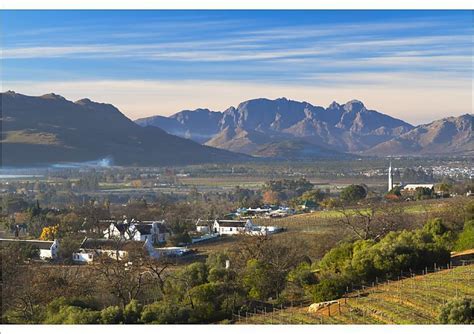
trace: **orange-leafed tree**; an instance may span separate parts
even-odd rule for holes
[[[40,240],[53,240],[57,237],[58,233],[58,225],[53,225],[55,226],[48,226],[43,228],[40,236]]]
[[[263,193],[263,202],[266,204],[278,204],[279,202],[279,196],[278,192],[271,190],[269,190]]]

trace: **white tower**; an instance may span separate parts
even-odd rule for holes
[[[388,174],[388,191],[390,192],[393,188],[393,173],[392,169],[391,160],[390,162]]]

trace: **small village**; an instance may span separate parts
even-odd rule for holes
[[[142,247],[151,258],[158,259],[165,257],[182,257],[196,252],[192,245],[199,243],[214,242],[220,237],[245,235],[254,236],[264,236],[284,232],[286,228],[272,225],[258,226],[251,219],[270,219],[278,224],[278,219],[298,214],[322,210],[321,206],[313,200],[303,200],[297,209],[282,205],[263,205],[258,207],[238,208],[233,212],[226,214],[224,219],[198,219],[195,223],[195,230],[189,232],[190,239],[188,243],[183,242],[175,246],[164,246],[173,234],[165,220],[143,221],[133,218],[128,218],[124,216],[122,220],[101,220],[100,224],[110,224],[102,233],[102,238],[95,238],[85,237],[76,251],[72,253],[72,262],[78,264],[89,264],[94,262],[94,258],[105,255],[117,259],[123,259],[127,257],[127,248],[134,246]],[[432,183],[394,183],[394,173],[391,162],[388,171],[388,179],[387,198],[393,196],[403,198],[408,201],[425,196],[442,198],[457,196]],[[0,243],[4,244],[13,243],[19,243],[38,248],[40,260],[52,261],[57,260],[61,243],[61,239],[47,240],[27,240],[27,224],[16,224],[13,228],[14,239],[1,238]],[[469,191],[464,195],[469,197],[474,195],[473,191]]]

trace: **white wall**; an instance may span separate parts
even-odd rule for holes
[[[40,249],[40,255],[39,255],[41,259],[51,259],[52,257],[51,250],[49,249]]]

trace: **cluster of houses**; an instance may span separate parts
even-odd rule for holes
[[[238,208],[235,212],[230,215],[236,217],[243,219],[250,218],[273,218],[286,217],[295,214],[295,210],[285,206],[269,205],[264,205],[263,207],[251,208]]]
[[[93,263],[98,257],[106,255],[113,258],[122,259],[126,257],[131,249],[141,247],[152,258],[183,256],[192,252],[187,246],[179,247],[158,247],[169,239],[171,234],[164,221],[142,221],[125,219],[120,221],[108,220],[109,226],[103,232],[103,238],[84,238],[78,249],[72,255],[73,261],[77,263]],[[280,232],[284,229],[274,226],[255,226],[250,219],[244,220],[203,220],[199,219],[196,224],[197,236],[191,239],[191,243],[199,242],[219,237],[219,236],[243,234],[250,235],[267,235]],[[32,246],[39,249],[39,258],[45,260],[58,258],[58,251],[60,247],[60,241],[23,240],[17,239],[0,239],[1,244],[16,243]]]

